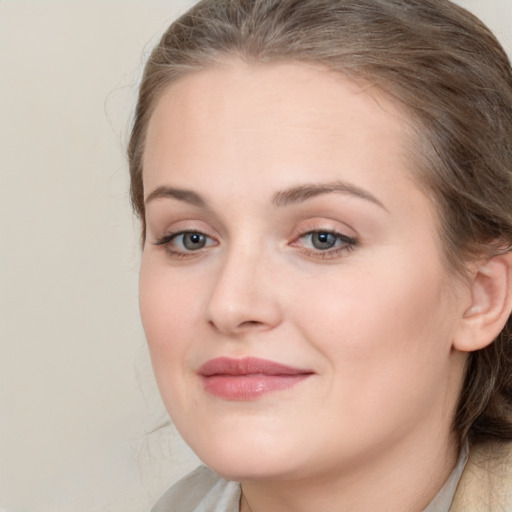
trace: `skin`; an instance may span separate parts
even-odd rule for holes
[[[469,287],[449,276],[444,265],[436,215],[428,198],[412,180],[406,153],[410,135],[401,110],[377,90],[368,91],[342,76],[315,67],[297,64],[253,65],[234,60],[181,78],[163,93],[149,123],[143,164],[147,230],[140,275],[140,308],[154,369],[164,402],[179,431],[204,462],[224,477],[242,482],[243,491],[252,511],[421,511],[437,493],[455,464],[459,447],[449,431],[462,380],[465,354],[453,347],[472,299]],[[313,371],[314,375],[292,387],[248,401],[228,401],[208,394],[196,370],[209,359],[224,356],[235,358],[254,356]],[[334,248],[322,251],[313,243],[312,232],[336,232]],[[198,232],[206,235],[204,248],[186,249],[181,232]],[[317,187],[311,197],[282,192],[312,184]],[[338,186],[339,190],[326,190],[325,184]]]

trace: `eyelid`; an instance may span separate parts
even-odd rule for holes
[[[359,235],[355,229],[350,225],[335,218],[320,216],[312,217],[299,220],[293,230],[291,235],[292,239],[296,239],[309,233],[316,232],[325,232],[342,235],[344,237],[355,240],[359,239]]]
[[[195,223],[183,222],[178,222],[176,226],[169,228],[160,236],[151,242],[154,246],[161,247],[171,258],[180,259],[189,259],[199,257],[212,248],[219,245],[218,239],[214,235],[210,234],[211,230],[200,227]],[[188,249],[184,247],[178,247],[173,242],[179,237],[188,234],[199,234],[203,236],[207,239],[205,246],[194,249]]]
[[[217,222],[209,217],[200,212],[183,209],[172,208],[173,204],[169,205],[164,204],[161,208],[155,208],[151,214],[146,216],[147,235],[150,240],[160,238],[165,234],[191,231],[203,233],[216,239],[219,232]],[[158,201],[155,201],[150,204],[158,206]]]
[[[351,252],[355,250],[358,244],[357,240],[342,234],[330,231],[322,230],[316,232],[323,232],[332,234],[340,239],[341,243],[325,250],[308,247],[306,247],[298,243],[303,237],[316,233],[313,231],[306,233],[298,238],[290,245],[295,248],[305,257],[309,259],[325,261],[330,260],[338,260],[344,258]]]
[[[151,221],[147,222],[147,232],[148,238],[154,240],[161,239],[167,236],[188,232],[197,232],[214,239],[218,239],[218,232],[208,220],[202,218],[202,216],[192,216],[188,213],[183,212],[175,215],[168,213],[159,218],[155,218]]]
[[[198,234],[208,239],[215,241],[215,239],[205,233],[198,230],[188,230],[180,230],[175,232],[171,232],[161,237],[154,241],[154,245],[164,245],[172,241],[180,236],[191,234]]]
[[[333,231],[346,234],[349,236],[357,237],[357,230],[349,223],[339,218],[336,213],[330,215],[326,212],[311,215],[306,212],[304,216],[297,219],[295,226],[293,229],[293,236],[298,236],[307,232],[314,231]]]
[[[354,250],[359,244],[359,236],[351,226],[334,219],[322,217],[305,219],[297,224],[293,232],[289,245],[302,253],[305,257],[309,258],[325,260],[342,258],[349,252]],[[336,245],[330,248],[320,249],[312,247],[308,247],[304,245],[304,239],[315,233],[329,233],[337,238]]]
[[[324,233],[333,235],[343,243],[351,244],[352,245],[356,245],[358,242],[356,238],[345,234],[337,230],[327,229],[315,229],[311,230],[308,230],[297,236],[295,238],[291,245],[295,244],[297,240],[300,240],[308,236],[312,235],[316,233]]]

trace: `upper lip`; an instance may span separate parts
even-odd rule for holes
[[[208,361],[201,366],[198,371],[199,375],[206,377],[217,375],[237,376],[258,374],[259,375],[268,375],[272,376],[285,375],[296,375],[311,374],[315,372],[305,369],[293,367],[272,361],[253,357],[247,357],[240,359],[225,357],[219,357]]]

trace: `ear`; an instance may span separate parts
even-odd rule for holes
[[[495,256],[476,266],[470,285],[471,299],[469,307],[464,311],[461,324],[454,337],[453,346],[458,351],[469,352],[481,349],[492,343],[504,327],[511,313],[512,307],[512,252]]]

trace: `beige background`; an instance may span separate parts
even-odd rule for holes
[[[128,183],[124,152],[135,89],[143,56],[171,19],[183,11],[192,0],[144,1],[54,0],[0,0],[0,512],[139,512],[147,509],[169,484],[197,463],[171,428],[149,433],[166,419],[155,389],[138,316],[137,301],[138,233],[128,205]],[[512,54],[512,2],[508,0],[465,0],[459,2],[485,19]]]

